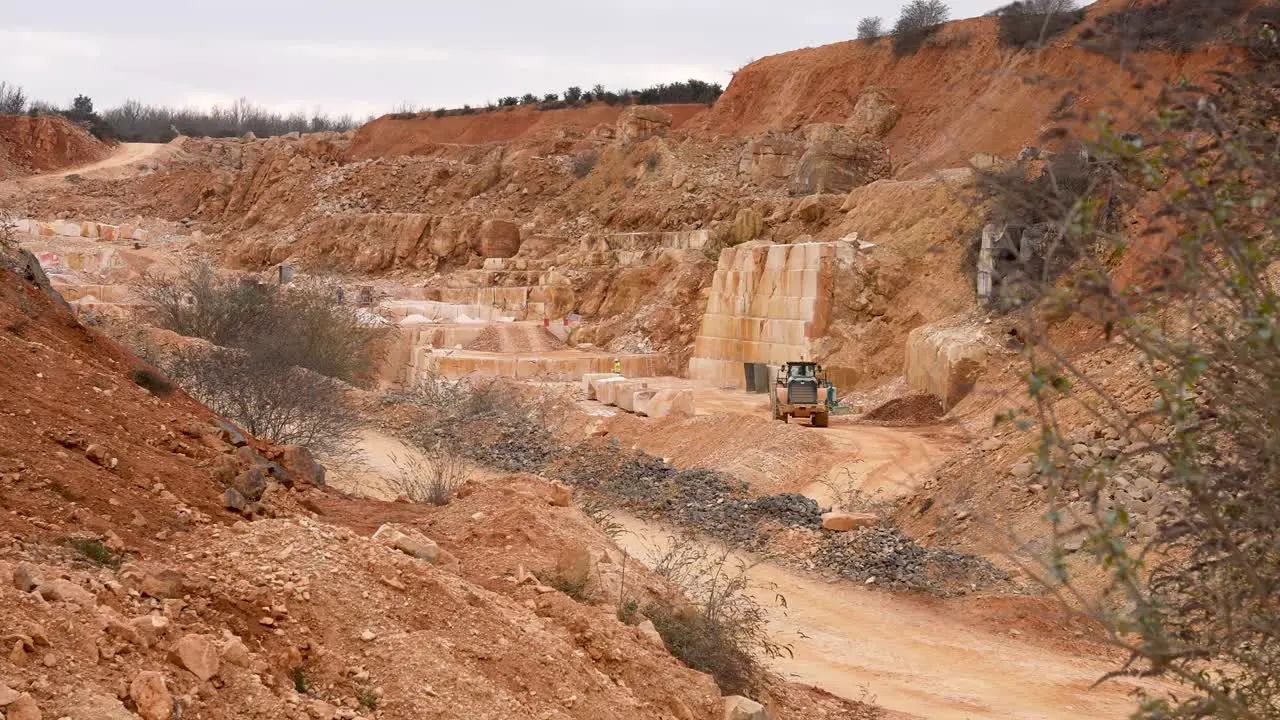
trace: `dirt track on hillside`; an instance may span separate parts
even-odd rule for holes
[[[1070,623],[1047,601],[1026,597],[941,599],[868,590],[845,582],[831,583],[766,562],[750,568],[756,600],[771,609],[769,627],[774,640],[790,645],[794,656],[773,660],[773,667],[789,679],[815,686],[842,697],[872,702],[894,711],[933,720],[985,718],[1063,720],[1125,718],[1134,709],[1131,683],[1115,682],[1091,689],[1093,683],[1116,664],[1103,647],[1081,641],[1062,628]],[[634,518],[620,517],[626,531],[617,541],[630,553],[648,563],[670,532]],[[785,597],[786,608],[778,607],[777,597]]]

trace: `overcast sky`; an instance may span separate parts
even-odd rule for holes
[[[757,0],[574,0],[415,2],[411,0],[222,0],[196,3],[179,0],[0,0],[0,79],[23,86],[32,97],[66,105],[79,92],[89,95],[100,109],[132,98],[155,104],[208,106],[242,97],[278,109],[363,115],[386,112],[406,102],[416,107],[480,105],[508,94],[562,92],[567,85],[633,87],[694,77],[727,85],[731,72],[752,59],[792,49],[848,40],[863,15],[881,15],[891,25],[902,1],[810,0],[804,3]],[[953,19],[990,11],[1000,0],[951,0]]]

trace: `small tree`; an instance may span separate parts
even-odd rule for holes
[[[857,38],[862,41],[871,43],[883,36],[882,22],[882,18],[875,16],[864,18],[859,21],[857,28]]]
[[[27,107],[27,97],[23,88],[0,80],[0,114],[21,114],[25,112]]]
[[[72,116],[76,119],[87,119],[94,115],[94,107],[92,99],[85,95],[78,95],[73,101],[71,111]]]
[[[893,29],[894,49],[898,54],[905,54],[916,51],[929,36],[936,32],[949,17],[949,7],[941,0],[912,0],[903,10]]]
[[[520,97],[520,103],[524,105],[531,105],[536,104],[538,100],[537,96],[531,93],[526,93]]]
[[[600,101],[605,99],[607,92],[606,88],[601,84],[597,84],[592,87],[591,94],[592,98],[597,101]]]
[[[582,99],[583,92],[580,86],[571,86],[564,92],[564,98],[567,102],[574,103]]]
[[[555,93],[548,93],[543,96],[543,102],[548,103],[554,103],[559,101],[559,95]]]

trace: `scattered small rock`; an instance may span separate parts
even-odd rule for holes
[[[174,714],[175,704],[173,699],[166,686],[165,678],[161,673],[152,671],[144,671],[135,676],[129,687],[129,696],[133,701],[139,715],[145,720],[170,720]]]
[[[220,666],[220,660],[218,651],[214,644],[205,636],[193,634],[188,634],[181,638],[171,649],[170,656],[172,661],[189,671],[202,681],[208,681],[219,673]]]
[[[571,505],[573,500],[573,493],[572,488],[567,485],[560,483],[553,483],[551,486],[550,504],[557,507],[567,507]]]
[[[762,704],[742,696],[729,696],[724,698],[724,720],[770,720],[769,714]]]
[[[25,693],[20,696],[5,709],[5,717],[9,720],[42,720],[42,714],[34,699],[28,694]]]
[[[42,583],[42,580],[33,568],[25,564],[20,564],[13,570],[13,585],[21,592],[30,592]]]

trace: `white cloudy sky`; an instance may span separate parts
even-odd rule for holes
[[[130,98],[158,104],[203,106],[242,98],[283,110],[314,110],[362,115],[385,112],[404,103],[425,107],[479,105],[509,94],[560,92],[569,85],[635,87],[693,77],[727,84],[731,71],[752,59],[787,50],[849,39],[862,15],[881,15],[890,25],[903,1],[812,0],[802,3],[756,0],[465,0],[442,3],[431,0],[225,0],[184,3],[180,0],[0,0],[0,79],[23,86],[30,96],[64,105],[81,92],[103,108]],[[999,0],[951,0],[953,18],[978,15],[1003,2]]]

